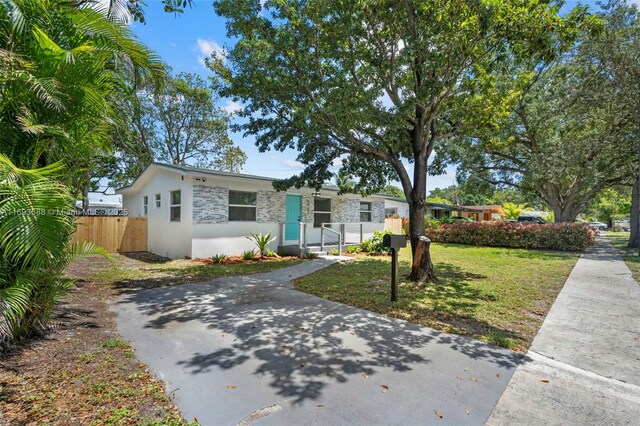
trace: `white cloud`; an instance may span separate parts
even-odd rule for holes
[[[241,110],[242,110],[242,105],[235,101],[231,101],[231,100],[227,102],[227,104],[222,108],[229,114],[233,114]]]
[[[293,160],[282,160],[281,163],[285,166],[292,169],[303,169],[305,166],[301,162]]]
[[[223,47],[215,41],[206,39],[198,38],[197,41],[197,50],[199,51],[200,55],[198,59],[202,66],[205,66],[205,59],[211,57],[212,53],[218,56],[224,56],[225,52]]]
[[[333,167],[341,167],[343,163],[343,159],[339,157],[335,159],[331,163]]]

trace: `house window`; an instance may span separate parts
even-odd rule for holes
[[[371,210],[371,203],[369,202],[360,202],[360,221],[363,222],[371,222],[372,215]]]
[[[155,194],[155,208],[157,209],[161,207],[161,194],[157,193],[159,194]]]
[[[331,200],[327,198],[314,198],[314,227],[317,228],[321,227],[323,223],[331,223]]]
[[[170,221],[180,222],[181,218],[181,190],[175,191],[170,191]]]
[[[229,191],[229,221],[256,221],[256,215],[257,193],[253,192]]]
[[[392,217],[398,214],[398,210],[395,206],[394,208],[385,208],[385,217],[390,218],[388,217]]]
[[[148,215],[148,196],[143,196],[143,215],[146,216]]]

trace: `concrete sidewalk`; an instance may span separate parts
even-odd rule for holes
[[[616,250],[605,240],[600,240],[582,256],[566,282],[535,339],[525,360],[518,368],[488,421],[489,425],[583,425],[640,424],[640,288]]]

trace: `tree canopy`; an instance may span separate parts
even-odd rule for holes
[[[219,0],[214,2],[217,13],[227,18],[228,36],[238,40],[227,56],[210,59],[207,64],[225,80],[220,93],[241,100],[245,106],[240,114],[247,120],[237,127],[256,137],[259,150],[292,148],[299,151],[298,160],[306,166],[303,173],[280,182],[279,188],[308,185],[318,187],[332,176],[328,168],[334,159],[343,156],[341,171],[357,178],[353,191],[362,193],[378,191],[390,180],[399,180],[410,207],[410,231],[414,253],[424,235],[424,213],[427,162],[437,144],[455,133],[496,127],[507,113],[529,73],[523,72],[510,87],[499,85],[495,75],[505,59],[550,60],[575,40],[585,13],[585,8],[578,8],[565,17],[558,15],[559,3],[544,1],[424,1],[418,0],[337,2],[328,0],[302,1]],[[433,279],[428,251],[413,268],[412,277],[418,279]],[[408,174],[406,163],[413,163],[413,175]]]

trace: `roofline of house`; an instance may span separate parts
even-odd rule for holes
[[[465,211],[472,212],[476,212],[476,210],[463,206],[454,205],[450,205],[438,203],[434,203],[427,201],[425,205],[441,209],[450,210]],[[406,199],[398,197],[390,196],[383,194],[376,194],[383,197],[387,200],[408,203]]]
[[[157,162],[153,162],[129,185],[115,190],[116,194],[121,194],[130,191],[135,185],[140,178],[150,167],[155,166],[168,170],[187,174],[198,175],[209,175],[223,177],[249,179],[272,183],[282,179],[238,173],[229,172],[195,167],[191,166],[179,165]],[[339,192],[339,188],[324,186],[319,189],[327,191]],[[372,196],[384,197],[381,194],[372,194]]]

